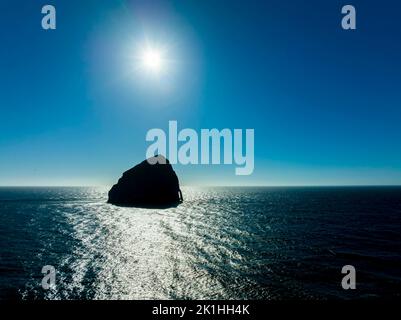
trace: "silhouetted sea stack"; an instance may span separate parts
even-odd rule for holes
[[[164,208],[176,206],[183,201],[178,178],[171,165],[167,159],[160,155],[146,160],[125,172],[115,185],[111,189],[108,194],[108,203],[124,206],[130,206],[150,208]]]

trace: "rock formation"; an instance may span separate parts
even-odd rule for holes
[[[146,160],[125,172],[115,185],[110,190],[108,194],[108,203],[123,206],[130,206],[150,208],[164,208],[176,206],[183,201],[178,178],[171,165],[167,159],[160,155]]]

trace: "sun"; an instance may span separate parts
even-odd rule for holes
[[[160,81],[167,78],[171,78],[176,63],[171,58],[172,51],[170,46],[165,43],[159,43],[146,39],[141,42],[132,42],[127,52],[129,52],[128,58],[131,67],[130,72],[136,77],[140,76],[144,79]]]
[[[159,50],[155,49],[147,48],[149,49],[144,50],[141,57],[142,63],[144,68],[154,73],[160,73],[162,70],[164,66],[164,62],[162,54]]]

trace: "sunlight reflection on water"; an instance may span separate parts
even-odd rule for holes
[[[160,210],[118,207],[105,203],[105,197],[98,202],[79,203],[65,207],[66,222],[73,227],[73,237],[80,245],[76,247],[72,255],[66,257],[62,262],[75,272],[71,280],[65,279],[68,283],[60,297],[77,295],[82,296],[88,295],[88,284],[94,299],[166,299],[174,297],[187,298],[201,298],[221,296],[224,289],[219,282],[211,278],[203,268],[193,268],[194,257],[189,255],[199,247],[213,254],[219,254],[212,244],[205,245],[202,235],[196,232],[199,227],[209,229],[210,233],[218,226],[206,225],[201,218],[208,210],[202,209],[198,212],[190,213],[199,205],[193,202],[196,197],[199,202],[199,194],[189,188],[185,190],[186,202],[178,207]],[[49,298],[59,298],[59,292],[52,292]],[[194,222],[200,225],[195,227]]]
[[[399,234],[401,203],[401,188],[250,188],[183,188],[185,202],[175,208],[159,210],[117,207],[106,203],[108,190],[95,188],[0,188],[0,236],[1,266],[5,276],[0,279],[0,298],[21,297],[28,299],[288,299],[309,299],[348,298],[338,282],[342,266],[351,262],[359,266],[359,276],[365,279],[355,294],[359,297],[380,295],[399,296],[401,253]],[[53,265],[56,269],[56,290],[44,291],[40,285],[43,275],[39,272],[44,265]]]

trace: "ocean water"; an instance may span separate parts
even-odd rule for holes
[[[229,188],[183,188],[185,202],[176,208],[160,210],[117,207],[106,203],[107,190],[100,188],[0,188],[0,299],[231,299],[306,300],[395,298],[401,296],[401,187],[244,188],[233,187]],[[344,290],[341,286],[341,267],[352,264],[356,269],[356,290]],[[56,268],[56,286],[48,291],[41,288],[42,268],[46,264]]]

